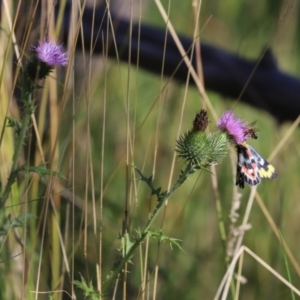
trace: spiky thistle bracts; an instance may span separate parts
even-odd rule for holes
[[[186,163],[199,168],[207,168],[213,165],[220,163],[227,154],[228,150],[228,141],[227,134],[220,131],[215,132],[208,135],[204,132],[208,124],[208,118],[206,110],[201,110],[196,116],[193,122],[193,128],[187,132],[181,135],[176,142],[175,150],[180,158],[185,159]]]

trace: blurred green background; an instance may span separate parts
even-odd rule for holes
[[[104,274],[108,273],[116,256],[114,248],[118,246],[117,238],[122,228],[126,187],[125,165],[126,161],[126,93],[129,93],[130,120],[133,148],[130,160],[148,176],[154,174],[155,185],[167,190],[185,90],[185,86],[174,81],[168,82],[133,66],[130,69],[130,77],[128,85],[128,65],[109,59],[107,74],[97,74],[99,79],[95,83],[95,92],[91,102],[89,123],[91,128],[93,171],[96,183],[100,177],[103,110],[103,94],[105,89],[107,96],[105,139],[103,218],[103,266]],[[182,240],[181,245],[183,251],[150,240],[147,265],[148,287],[145,293],[151,298],[153,294],[155,264],[159,267],[157,283],[156,299],[213,299],[226,269],[224,245],[221,240],[214,193],[209,172],[198,172],[180,188],[169,202],[164,213],[157,218],[156,229],[161,228],[166,235]],[[299,62],[298,53],[299,3],[284,1],[214,1],[202,1],[200,20],[201,40],[248,58],[257,59],[267,45],[271,48],[280,68],[291,74],[300,75],[298,70]],[[297,129],[272,162],[278,173],[278,178],[272,181],[263,181],[258,191],[295,257],[299,262],[299,202],[300,198],[299,175],[299,132]],[[245,235],[244,243],[253,251],[281,274],[286,276],[282,247],[269,226],[260,208],[254,203],[249,222],[253,226]],[[248,281],[242,286],[239,299],[287,299],[291,297],[290,290],[252,258],[245,255],[242,274]],[[238,102],[234,111],[248,122],[257,121],[256,126],[259,130],[259,139],[251,143],[266,159],[286,133],[291,124],[278,125],[270,115]],[[148,188],[137,180],[137,195],[132,194],[129,211],[131,239],[136,235],[135,230],[143,227],[150,212],[155,206],[155,199],[151,199]],[[75,172],[75,193],[83,196],[86,183],[86,178],[81,166],[85,164],[84,145],[86,113],[85,101],[79,98],[76,116],[78,120]],[[229,215],[233,193],[233,172],[229,156],[216,170],[224,223],[227,233],[230,224]],[[192,36],[194,28],[193,8],[190,1],[161,1],[165,8],[170,4],[170,20],[178,33]],[[140,289],[141,279],[141,261],[146,253],[140,252],[134,256],[128,270],[127,299],[144,299]],[[201,108],[199,93],[195,87],[189,86],[181,133],[190,129],[194,116]],[[154,2],[150,2],[142,17],[142,22],[166,28]],[[235,102],[208,91],[209,98],[220,116],[224,110],[233,108]],[[242,195],[238,224],[242,221],[250,190],[247,185],[244,190],[239,190]],[[176,159],[173,181],[184,167],[184,162]],[[96,276],[92,275],[93,255],[89,255],[84,263],[88,268],[92,280]],[[293,281],[298,287],[298,275],[291,269]],[[121,300],[122,290],[120,282],[116,298]],[[91,240],[89,247],[92,254],[97,247]],[[94,193],[99,196],[100,187],[96,184]],[[161,93],[161,87],[167,83],[166,92]],[[63,141],[66,135],[62,128],[60,137]],[[68,130],[68,121],[61,127]],[[213,120],[210,125],[213,131],[215,127]],[[143,243],[142,250],[147,248]]]
[[[156,204],[156,198],[151,198],[149,190],[130,167],[126,169],[126,162],[136,165],[147,176],[153,175],[155,186],[167,190],[170,180],[175,181],[185,164],[177,158],[173,174],[171,169],[177,135],[190,129],[196,113],[202,108],[200,94],[193,84],[188,87],[186,104],[184,108],[182,127],[179,127],[186,85],[146,72],[133,66],[100,56],[93,57],[91,67],[82,52],[75,55],[75,92],[64,108],[60,107],[61,121],[58,130],[58,164],[60,170],[68,179],[61,182],[61,190],[73,191],[81,207],[75,206],[73,219],[69,219],[70,208],[68,198],[63,192],[60,207],[62,236],[69,236],[69,244],[65,245],[75,279],[79,280],[81,275],[96,286],[96,264],[99,253],[99,232],[102,232],[102,275],[104,280],[119,255],[115,249],[120,247],[119,237],[124,219],[126,192],[129,200],[128,210],[130,235],[132,240],[143,227]],[[163,213],[158,216],[153,229],[162,229],[165,235],[181,240],[182,250],[151,239],[138,250],[128,266],[126,290],[124,295],[121,277],[116,290],[115,299],[213,299],[227,268],[226,261],[226,246],[221,238],[215,194],[210,173],[202,171],[193,175],[171,198]],[[270,47],[281,70],[299,77],[299,1],[265,1],[212,0],[202,1],[200,17],[201,40],[250,59],[258,59],[265,47]],[[300,187],[299,183],[300,153],[300,133],[297,129],[271,161],[279,174],[275,180],[264,180],[258,188],[258,192],[296,260],[300,261],[299,243]],[[236,114],[248,122],[257,121],[259,139],[251,141],[251,145],[266,159],[290,129],[291,123],[279,124],[267,113],[207,91],[210,100],[219,117],[225,110],[234,108]],[[286,279],[287,269],[284,260],[284,251],[258,204],[254,201],[249,221],[252,227],[245,235],[243,243]],[[242,285],[238,299],[292,299],[290,290],[256,261],[246,254],[243,263],[242,275],[247,279],[247,283]],[[231,223],[229,217],[234,191],[234,168],[229,155],[216,169],[219,196],[222,208],[222,216],[227,234]],[[178,33],[192,37],[194,29],[194,15],[192,1],[160,1],[167,11],[170,6],[170,20]],[[141,2],[144,9],[141,18],[141,22],[165,28],[165,24],[154,2]],[[52,258],[50,233],[44,246],[49,253],[43,257],[43,288],[51,286]],[[244,190],[239,190],[241,197],[237,227],[242,221],[250,192],[248,185]],[[289,262],[292,283],[299,288],[299,277]],[[146,264],[147,286],[144,295],[141,290],[141,278]],[[70,292],[71,281],[63,270],[61,261],[61,276],[65,278],[64,288]],[[40,198],[45,194],[45,185],[41,182],[38,189]],[[94,231],[93,197],[95,201],[96,235]],[[79,289],[75,288],[78,299],[84,299]],[[211,117],[210,130],[215,130],[215,123]],[[103,196],[103,210],[101,219],[100,202]],[[106,299],[113,299],[113,288]],[[36,278],[35,269],[31,268],[32,278]],[[59,299],[71,299],[62,293]],[[154,275],[156,265],[158,269],[157,281]],[[38,249],[33,264],[37,264]],[[90,81],[87,74],[90,70],[92,75]],[[140,1],[133,1],[134,5],[139,6]],[[126,105],[128,95],[129,111]],[[227,299],[234,299],[230,293]],[[43,144],[47,150],[47,140]],[[167,84],[163,92],[162,87]]]

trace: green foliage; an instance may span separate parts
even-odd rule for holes
[[[61,179],[66,179],[66,178],[62,173],[51,170],[46,168],[44,164],[41,164],[37,166],[32,166],[24,165],[18,170],[23,171],[29,173],[29,172],[33,172],[41,176],[47,176],[45,175],[54,176]]]
[[[54,67],[50,66],[45,63],[40,61],[36,55],[32,55],[29,60],[24,69],[24,73],[28,76],[29,81],[34,82],[37,78],[40,79],[44,79],[53,71]]]
[[[37,217],[34,215],[29,213],[21,212],[18,217],[14,218],[13,218],[9,215],[5,220],[3,224],[0,227],[0,236],[5,236],[9,231],[10,230],[16,228],[23,228],[26,223],[31,219],[35,219]]]
[[[74,297],[80,298],[83,292],[87,299],[113,298],[111,287],[115,286],[115,299],[133,299],[152,298],[163,299],[213,299],[227,267],[225,263],[228,234],[232,226],[239,228],[248,201],[249,189],[236,190],[234,186],[235,154],[224,159],[228,152],[226,138],[217,131],[208,134],[189,130],[192,117],[200,109],[199,92],[191,83],[186,91],[185,86],[161,76],[153,75],[133,66],[116,60],[96,59],[85,52],[75,57],[75,71],[69,72],[76,80],[71,98],[68,92],[70,86],[63,86],[62,82],[71,82],[57,71],[57,106],[54,115],[47,115],[54,104],[48,102],[47,93],[38,82],[26,89],[21,98],[29,100],[20,121],[8,116],[6,122],[14,131],[15,153],[3,138],[1,148],[14,156],[12,172],[7,174],[9,158],[1,164],[2,188],[1,201],[3,216],[1,220],[1,234],[6,235],[11,229],[20,230],[27,253],[19,261],[11,258],[18,245],[10,234],[1,247],[1,270],[0,299],[19,299],[18,291],[24,291],[24,298],[33,299],[32,291],[53,291],[51,299],[61,298],[60,288],[68,293],[76,286]],[[298,73],[297,30],[297,14],[284,14],[284,23],[280,17],[283,11],[283,3],[228,1],[201,2],[200,21],[201,41],[214,43],[244,57],[251,57],[256,60],[264,47],[271,46],[281,68]],[[297,239],[299,214],[297,209],[299,190],[299,129],[271,160],[280,175],[273,181],[266,181],[259,186],[257,196],[262,198],[269,213],[274,218],[297,263],[299,259]],[[286,270],[290,282],[299,276],[288,255],[275,238],[264,212],[255,201],[249,221],[253,228],[245,233],[244,243],[283,275]],[[209,98],[218,115],[230,108],[248,122],[256,120],[260,137],[252,144],[266,159],[289,130],[291,124],[277,125],[270,116],[238,101],[233,104],[217,94],[209,93]],[[239,299],[277,299],[293,298],[289,290],[245,255],[241,262],[242,276],[247,278],[247,284],[241,285]],[[170,4],[169,17],[177,32],[193,37],[194,32],[194,6],[185,1],[178,2],[162,1],[166,10]],[[30,114],[38,107],[41,114],[45,112],[46,117],[37,119],[46,160],[60,172],[50,171],[44,164],[33,166],[40,163],[39,155],[30,158],[23,146],[33,147],[28,141],[30,129]],[[150,10],[140,18],[167,28],[154,2],[150,2]],[[100,264],[104,295],[99,295],[89,278],[96,279]],[[228,217],[235,199],[239,199],[235,225]],[[55,188],[47,182],[51,175],[64,179]],[[213,177],[205,172],[195,172],[219,163]],[[31,201],[35,199],[49,198],[60,194],[63,201]],[[26,176],[29,171],[45,177],[42,184],[32,176]],[[139,176],[139,180],[127,169],[129,163]],[[71,274],[81,274],[81,279],[71,282]],[[19,87],[36,74],[34,68],[32,74],[19,83]],[[182,161],[174,160],[174,142],[178,156]],[[23,217],[16,209],[29,211]],[[219,228],[219,219],[224,220],[224,228]],[[57,116],[58,126],[50,126]],[[30,149],[30,154],[39,153],[38,149]],[[215,130],[214,121],[211,120],[210,130]],[[283,25],[279,32],[275,29],[277,24]],[[30,99],[33,88],[38,92]],[[125,274],[123,265],[129,261]],[[217,182],[217,188],[212,182],[211,177]],[[86,58],[91,64],[83,65]],[[271,35],[277,37],[269,43]],[[187,166],[181,170],[183,160]],[[227,72],[237,75],[234,69]],[[64,253],[65,259],[56,254]],[[185,132],[176,140],[179,132]],[[125,232],[123,224],[129,224]],[[6,100],[3,92],[1,102]],[[8,177],[8,186],[3,185]],[[165,242],[168,247],[159,247]],[[53,137],[57,139],[53,148]],[[38,298],[47,297],[39,293]],[[55,269],[60,271],[55,277]]]
[[[283,238],[281,233],[279,229],[280,238],[281,242],[281,246],[283,258],[286,269],[288,280],[292,285],[292,278],[291,271],[287,255],[286,256],[286,251],[283,245],[284,245]],[[293,300],[297,299],[295,297],[295,294],[293,290],[291,290],[291,299]]]
[[[6,117],[7,121],[7,127],[9,127],[13,128],[16,135],[19,135],[21,132],[22,126],[22,122],[19,121],[15,119],[10,117]]]
[[[173,251],[173,246],[175,246],[182,251],[183,251],[179,243],[180,239],[172,238],[165,235],[162,230],[158,230],[154,231],[149,230],[148,232],[148,236],[158,240],[160,242],[168,242],[170,246],[170,247]]]
[[[180,248],[176,239],[166,237],[161,231],[155,232],[150,230],[151,226],[166,202],[185,181],[191,175],[200,167],[188,164],[185,170],[181,172],[177,180],[171,189],[166,191],[161,192],[161,188],[154,188],[152,180],[152,176],[146,177],[137,167],[133,166],[133,167],[141,177],[142,181],[146,182],[151,191],[152,195],[156,195],[157,199],[157,203],[148,220],[146,224],[137,239],[132,243],[129,238],[128,234],[126,233],[120,237],[121,245],[119,252],[121,252],[121,256],[118,261],[114,265],[114,267],[107,277],[106,281],[104,282],[103,287],[105,293],[109,287],[110,288],[114,281],[119,275],[122,271],[125,264],[129,262],[136,250],[141,244],[148,236],[152,236],[160,241],[164,240],[168,240],[171,246],[173,244]]]
[[[78,288],[82,290],[85,297],[85,299],[92,300],[97,300],[102,299],[101,295],[97,292],[94,289],[92,282],[91,282],[88,284],[82,276],[80,273],[81,279],[81,281],[76,280],[74,281],[74,285],[78,287]]]
[[[120,235],[119,239],[121,244],[120,249],[116,250],[119,252],[120,252],[122,257],[125,257],[129,252],[135,243],[131,242],[128,234],[123,234],[125,235]],[[128,261],[132,258],[130,257],[129,256]]]

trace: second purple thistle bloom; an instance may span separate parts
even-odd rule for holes
[[[42,42],[39,41],[39,45],[36,47],[34,47],[35,52],[36,51],[38,59],[50,66],[52,67],[57,66],[66,66],[68,62],[68,57],[67,53],[63,51],[62,45],[51,43],[47,38]]]
[[[227,133],[233,143],[237,144],[241,144],[248,139],[249,135],[249,125],[241,119],[235,115],[233,111],[229,110],[224,113],[219,120],[217,124],[218,128],[222,131]]]

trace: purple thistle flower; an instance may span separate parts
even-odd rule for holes
[[[234,112],[229,110],[229,111],[224,112],[224,113],[217,123],[218,128],[222,131],[227,133],[233,143],[237,144],[241,144],[248,139],[249,135],[248,130],[249,127],[247,123],[242,120],[238,117],[234,115]]]
[[[62,45],[50,43],[48,38],[45,38],[43,42],[39,41],[39,45],[37,47],[33,47],[37,54],[38,59],[43,62],[52,67],[57,66],[66,66],[68,62],[68,58],[67,53],[63,51],[62,46]]]

